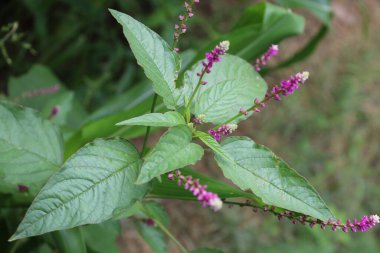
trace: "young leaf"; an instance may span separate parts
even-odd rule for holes
[[[186,124],[185,120],[181,114],[177,112],[171,111],[170,111],[163,114],[161,113],[153,113],[147,114],[117,123],[116,125],[133,125],[146,126],[167,127],[171,127],[179,125],[184,125]]]
[[[150,226],[141,221],[137,221],[136,220],[135,225],[139,234],[150,247],[154,253],[163,253],[167,252],[167,246],[163,232],[158,228],[153,226]]]
[[[0,180],[5,184],[12,184],[16,189],[18,185],[25,185],[33,192],[37,192],[46,181],[61,165],[63,161],[63,141],[58,129],[52,125],[49,121],[42,119],[34,110],[14,105],[5,101],[0,101]]]
[[[112,221],[103,223],[85,226],[80,228],[84,238],[86,242],[87,247],[93,251],[99,253],[105,253],[103,252],[112,253],[119,253],[120,251],[117,245],[117,239],[121,232],[121,226],[120,221]]]
[[[33,202],[16,232],[10,240],[14,240],[22,238],[41,234],[57,230],[66,229],[85,224],[98,224],[111,218],[118,212],[131,206],[145,195],[148,189],[148,185],[134,185],[141,163],[137,150],[127,141],[120,139],[98,139],[82,148],[65,163],[60,171],[51,177]]]
[[[141,23],[126,14],[114,10],[110,10],[111,13],[118,22],[122,25],[124,34],[127,39],[139,65],[143,68],[146,75],[153,83],[153,88],[156,93],[164,98],[165,105],[170,109],[174,109],[176,105],[176,92],[175,81],[177,78],[180,67],[180,61],[179,56],[159,35]]]
[[[81,232],[78,228],[75,228],[71,229],[52,232],[52,236],[59,252],[62,253],[87,253],[85,242]]]
[[[167,172],[192,164],[201,159],[203,155],[203,151],[202,147],[194,143],[191,143],[192,139],[192,131],[188,126],[182,125],[184,126],[177,126],[170,129],[161,137],[157,144],[145,158],[138,179],[136,183],[139,184],[145,183],[158,176]]]
[[[264,97],[267,89],[267,85],[260,75],[256,72],[250,64],[237,56],[226,55],[221,57],[221,62],[215,64],[210,74],[205,75],[204,81],[208,82],[207,85],[201,86],[191,106],[191,112],[197,116],[201,114],[205,115],[204,121],[219,124],[238,114],[241,107],[248,109],[253,105],[256,98],[260,100]],[[195,88],[198,77],[196,73],[200,72],[203,66],[202,62],[198,62],[191,70],[186,72],[185,75],[182,101],[189,97]]]
[[[314,188],[309,184],[305,178],[301,176],[293,169],[288,166],[285,162],[274,155],[270,150],[263,146],[257,144],[247,137],[230,137],[221,143],[224,150],[229,156],[229,158],[216,154],[215,157],[225,176],[230,179],[243,190],[250,190],[261,198],[266,204],[280,207],[305,214],[323,220],[327,220],[333,216],[328,208]]]

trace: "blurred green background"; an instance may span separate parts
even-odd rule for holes
[[[310,58],[289,67],[270,72],[266,77],[269,85],[277,82],[295,72],[307,70],[311,73],[311,80],[295,94],[279,103],[273,103],[261,113],[241,125],[238,134],[250,136],[259,143],[265,144],[307,178],[318,190],[337,216],[342,219],[359,218],[364,214],[380,213],[380,189],[378,183],[380,179],[380,31],[380,2],[376,0],[332,0],[334,16],[328,35],[324,38]],[[24,74],[36,63],[46,65],[70,90],[74,90],[76,99],[82,103],[84,114],[91,113],[118,95],[134,87],[141,82],[143,73],[138,69],[119,28],[106,9],[113,8],[129,13],[160,33],[164,38],[170,41],[175,20],[182,7],[182,1],[178,0],[58,0],[12,0],[0,2],[0,26],[17,21],[19,25],[18,30],[23,36],[5,45],[13,64],[8,64],[3,56],[0,60],[0,91],[7,95],[10,78]],[[325,231],[291,224],[286,221],[279,222],[275,217],[242,208],[225,208],[222,212],[214,214],[194,203],[164,200],[163,204],[171,216],[171,230],[190,249],[203,246],[220,248],[227,252],[251,253],[260,252],[270,253],[275,252],[325,253],[334,252],[380,252],[380,229],[375,229],[365,233],[348,233]],[[204,0],[196,12],[197,17],[191,21],[191,32],[182,39],[181,47],[198,50],[229,28],[238,19],[245,8],[256,1],[240,0]],[[300,11],[306,18],[306,31],[304,35],[289,39],[280,44],[281,54],[277,62],[290,56],[318,31],[321,22],[307,11]],[[151,252],[138,236],[131,222],[123,221],[124,232],[119,241],[122,252]],[[217,168],[208,160],[197,168],[210,176],[221,177]],[[170,252],[177,252],[175,246],[170,243]],[[271,64],[276,65],[276,59]]]

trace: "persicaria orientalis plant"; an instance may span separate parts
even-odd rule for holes
[[[143,214],[142,220],[149,226],[157,226],[171,238],[183,252],[188,252],[170,233],[148,199],[161,198],[196,200],[203,206],[217,212],[225,206],[241,206],[274,214],[279,220],[288,219],[293,223],[319,227],[323,229],[364,232],[379,223],[379,215],[364,216],[359,220],[348,220],[344,223],[335,217],[309,182],[267,148],[244,136],[232,136],[236,131],[240,122],[268,107],[269,103],[276,102],[292,94],[306,83],[310,73],[306,71],[297,73],[268,88],[266,83],[259,73],[280,50],[278,45],[268,45],[269,49],[252,64],[228,52],[235,46],[227,40],[219,42],[206,52],[202,60],[193,59],[193,67],[181,72],[180,38],[190,30],[187,21],[194,16],[194,9],[200,1],[184,1],[184,10],[174,27],[173,45],[169,45],[156,33],[128,15],[114,10],[109,11],[122,26],[124,34],[139,64],[152,84],[155,94],[152,100],[152,112],[117,123],[121,125],[147,127],[143,147],[140,152],[129,142],[120,138],[99,139],[81,148],[68,159],[57,173],[53,174],[34,200],[25,217],[11,240],[37,235],[61,229],[65,229],[87,224],[95,224],[119,217],[128,217]],[[236,187],[231,186],[203,175],[187,167],[202,159],[205,147],[213,153],[216,162],[224,174]],[[152,148],[147,148],[151,127],[169,128]],[[162,103],[165,109],[155,113],[157,103]],[[29,186],[20,184],[19,191],[27,191]],[[59,111],[58,107],[52,110],[51,117],[55,117]]]

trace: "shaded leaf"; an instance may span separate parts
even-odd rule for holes
[[[136,221],[135,224],[137,230],[140,235],[148,245],[149,245],[153,252],[158,253],[163,253],[167,252],[167,246],[163,232],[158,228],[154,226],[150,226],[141,221]]]
[[[220,198],[244,198],[253,199],[259,203],[263,203],[258,197],[251,193],[245,192],[216,179],[206,176],[190,168],[182,168],[181,171],[184,176],[191,176],[195,179],[200,179],[200,184],[209,186],[206,188],[211,192],[217,193]],[[182,187],[178,186],[177,182],[168,180],[167,177],[162,177],[162,182],[155,180],[153,182],[153,188],[149,195],[159,198],[177,199],[188,200],[194,200],[196,199],[191,192],[187,190]]]
[[[303,8],[308,10],[321,20],[327,25],[329,25],[333,15],[331,4],[331,0],[276,0],[276,2],[289,8]]]
[[[111,222],[106,222],[99,224],[84,226],[80,228],[85,239],[87,247],[96,252],[101,253],[107,252],[108,253],[116,253],[120,252],[120,251],[117,245],[117,241],[116,241],[118,237],[121,233],[121,226],[120,221],[109,221]]]

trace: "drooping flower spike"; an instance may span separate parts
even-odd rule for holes
[[[278,55],[279,51],[279,49],[278,45],[272,45],[261,57],[256,59],[256,62],[254,66],[255,70],[259,72],[261,69],[261,67],[267,65],[268,61],[274,56]]]
[[[210,207],[213,211],[218,211],[222,208],[223,204],[223,203],[217,194],[210,192],[206,190],[207,186],[208,185],[202,185],[199,183],[199,179],[195,179],[193,180],[192,176],[186,176],[188,177],[183,176],[180,170],[177,170],[176,172],[168,174],[168,179],[172,181],[176,181],[178,182],[178,186],[182,186],[183,185],[185,189],[190,191],[202,204],[205,207]]]
[[[193,6],[194,4],[198,4],[201,1],[197,0],[193,0],[189,1],[185,1],[184,3],[185,11],[184,13],[179,15],[178,17],[179,21],[179,24],[175,24],[174,29],[175,27],[174,38],[174,51],[179,52],[179,48],[177,46],[180,36],[181,35],[187,32],[187,27],[186,23],[188,19],[194,16],[193,10]]]
[[[380,217],[377,215],[363,216],[358,222],[356,219],[352,221],[349,218],[344,224],[339,220],[334,221],[332,218],[327,221],[323,221],[312,217],[307,215],[303,215],[289,210],[279,212],[276,207],[272,206],[257,206],[251,203],[248,199],[245,203],[231,202],[226,201],[226,203],[237,205],[243,207],[252,207],[254,212],[257,212],[259,209],[273,214],[278,217],[278,220],[282,220],[285,218],[289,219],[293,224],[300,224],[305,225],[309,224],[310,228],[314,228],[316,225],[322,229],[331,228],[332,231],[336,231],[339,229],[344,232],[352,231],[353,232],[365,232],[369,229],[374,227],[380,223]]]

